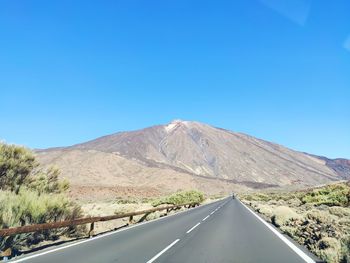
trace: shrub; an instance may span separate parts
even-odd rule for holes
[[[27,149],[23,147],[1,143],[0,144],[0,190],[7,190],[14,191],[18,192],[20,187],[26,179],[38,165],[32,152]]]
[[[204,201],[204,197],[203,193],[195,190],[191,190],[189,191],[185,191],[176,193],[169,196],[158,199],[153,201],[152,204],[154,206],[158,206],[164,204],[181,205],[189,203],[200,203]]]
[[[342,239],[341,246],[341,262],[350,262],[350,235],[349,235]]]
[[[327,212],[328,211],[323,211],[316,209],[312,209],[306,213],[306,217],[310,220],[314,221],[318,224],[323,223],[331,223],[334,221],[334,217]]]
[[[326,237],[322,239],[321,239],[318,244],[319,249],[318,253],[320,257],[328,262],[340,262],[341,254],[341,243],[335,238],[330,237]]]
[[[273,216],[273,208],[271,206],[267,205],[258,204],[256,209],[257,211],[258,212],[270,218]]]
[[[349,197],[350,188],[348,185],[344,184],[333,184],[335,185],[330,185],[317,189],[305,194],[302,198],[302,202],[305,203],[311,203],[315,205],[322,205],[322,204],[330,206],[347,206],[349,203],[348,197]]]
[[[46,170],[41,169],[36,161],[33,153],[29,150],[23,147],[0,143],[0,228],[6,228],[41,223],[52,222],[77,218],[82,216],[81,208],[67,199],[63,194],[69,187],[68,181],[59,181],[59,170],[56,168],[50,168]],[[84,227],[74,227],[66,229],[49,230],[33,233],[16,235],[4,238],[0,238],[0,251],[7,247],[18,248],[24,245],[29,245],[37,243],[45,239],[55,239],[61,234],[79,234],[79,230],[84,230]]]
[[[142,203],[145,201],[141,200],[141,201],[137,199],[132,198],[126,199],[127,198],[123,199],[125,198],[120,198],[116,200],[115,203],[118,204],[135,204]]]
[[[8,191],[0,191],[0,228],[4,228],[15,227],[25,225],[52,222],[77,218],[82,216],[81,209],[62,195],[42,194],[31,190],[21,189],[18,194]],[[10,246],[14,248],[18,248],[24,245],[28,245],[39,242],[45,239],[55,239],[60,234],[72,234],[76,228],[71,228],[69,229],[45,231],[38,233],[34,233],[17,235],[16,237],[9,237],[0,239],[0,250],[5,247]]]
[[[39,194],[44,193],[58,193],[56,194],[62,193],[69,189],[69,182],[66,180],[59,180],[58,175],[59,177],[60,172],[57,168],[53,167],[51,167],[46,170],[40,170],[35,174],[26,178],[28,179],[25,181],[26,187],[39,193]]]
[[[350,209],[349,207],[345,208],[347,207],[332,206],[334,207],[329,207],[328,209],[330,213],[330,214],[340,217],[345,217],[350,219]]]
[[[293,220],[297,220],[302,218],[301,215],[297,214],[294,210],[288,207],[284,206],[280,206],[273,210],[273,215],[271,219],[273,224],[279,227],[287,225],[289,221]]]
[[[4,143],[0,143],[0,190],[9,190],[18,193],[21,187],[29,188],[40,193],[61,193],[65,191],[69,188],[69,184],[67,180],[59,180],[58,177],[60,172],[57,168],[51,167],[45,170],[40,168],[38,163],[36,161],[34,155],[30,150],[20,146],[10,145]]]
[[[243,194],[242,199],[249,201],[261,201],[266,202],[272,199],[270,195],[261,193],[254,193],[256,194],[252,194],[244,195]]]

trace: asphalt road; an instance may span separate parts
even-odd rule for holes
[[[67,247],[61,247],[57,249],[45,251],[30,256],[16,259],[12,262],[44,263],[69,262],[81,263],[128,262],[132,263],[173,262],[202,262],[208,262],[212,263],[227,262],[247,263],[251,262],[282,263],[316,262],[287,240],[275,233],[273,228],[264,223],[237,199],[228,198],[221,201],[189,210],[175,215],[131,227],[99,237],[72,244]]]

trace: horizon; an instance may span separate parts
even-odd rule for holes
[[[118,132],[136,130],[159,124],[166,124],[175,119],[192,120],[233,131],[241,132],[265,140],[276,143],[297,151],[333,158],[350,158],[350,46],[349,1],[341,0],[331,4],[324,1],[301,0],[297,1],[251,0],[209,2],[183,1],[170,2],[158,1],[146,2],[106,1],[87,4],[83,1],[44,1],[28,2],[11,0],[0,2],[0,33],[5,41],[0,42],[1,72],[0,82],[1,92],[0,115],[2,122],[0,130],[0,140],[37,149],[68,146]]]

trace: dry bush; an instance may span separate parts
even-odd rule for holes
[[[298,214],[292,209],[288,207],[284,206],[278,206],[280,207],[276,207],[273,211],[273,214],[271,220],[273,224],[279,227],[288,225],[289,221],[301,220],[302,218],[302,216]]]
[[[328,262],[340,262],[341,258],[342,258],[341,251],[341,245],[340,241],[335,238],[329,237],[325,237],[318,242],[318,254],[320,257]]]
[[[268,217],[269,218],[271,218],[272,217],[274,213],[273,212],[273,207],[272,207],[268,205],[261,204],[257,204],[256,207],[256,211],[257,211],[262,214]]]
[[[350,218],[350,209],[349,207],[345,207],[333,206],[334,207],[329,207],[328,209],[330,214],[340,217],[345,217]]]

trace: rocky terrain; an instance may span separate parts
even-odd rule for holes
[[[327,161],[311,155],[291,150],[283,146],[252,137],[248,135],[210,126],[206,124],[195,122],[176,120],[168,124],[155,126],[136,131],[115,133],[84,143],[62,148],[54,148],[37,151],[37,157],[43,166],[56,165],[62,171],[61,176],[70,180],[72,187],[72,195],[87,198],[106,198],[118,194],[122,196],[158,196],[179,190],[192,189],[198,189],[208,194],[220,194],[250,189],[278,187],[297,188],[321,184],[339,180],[343,178],[336,170],[328,166]]]

